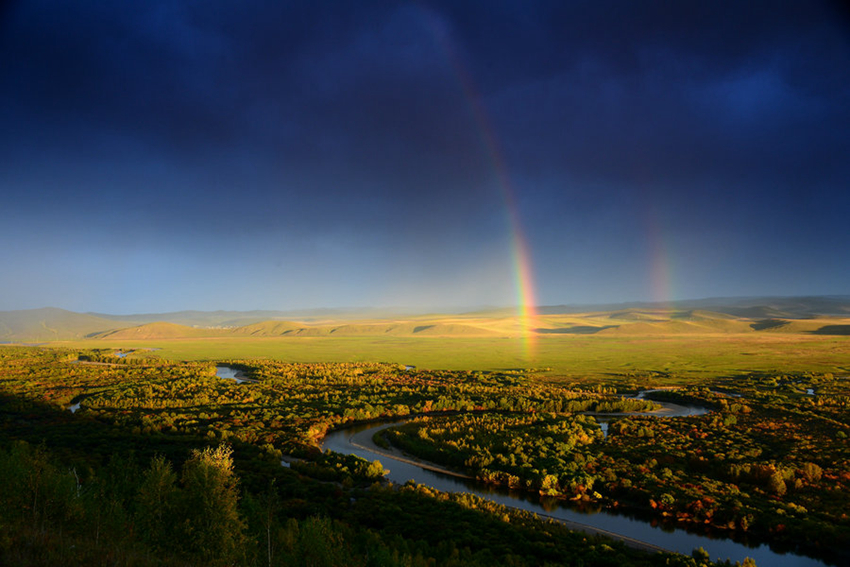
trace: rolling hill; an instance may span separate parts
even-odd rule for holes
[[[125,340],[142,339],[169,339],[226,336],[230,332],[223,329],[197,328],[165,322],[156,322],[120,329],[103,332],[92,336],[93,339]]]
[[[484,337],[515,336],[531,332],[544,336],[563,335],[594,335],[607,336],[748,334],[753,333],[822,335],[850,335],[850,296],[831,296],[810,298],[743,298],[695,300],[668,305],[643,303],[585,307],[583,312],[564,306],[540,307],[540,316],[531,321],[520,319],[514,310],[502,309],[461,314],[419,315],[406,316],[375,310],[306,310],[303,318],[283,319],[283,315],[295,312],[269,311],[190,311],[122,316],[73,312],[55,308],[0,312],[0,342],[37,342],[67,340],[113,340],[198,338],[207,337]]]
[[[95,333],[122,328],[132,325],[132,321],[108,319],[88,314],[83,314],[56,308],[49,308],[0,312],[0,341],[14,342],[21,341],[31,341],[35,342],[61,340],[71,340],[85,338]]]
[[[499,334],[493,331],[467,324],[436,319],[420,321],[372,321],[357,323],[335,324],[318,324],[308,325],[291,322],[268,321],[237,328],[231,332],[235,335],[247,335],[259,337],[286,336],[378,336],[382,335],[389,336],[491,336]]]

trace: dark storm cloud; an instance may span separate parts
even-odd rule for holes
[[[497,116],[501,119],[508,144],[518,145],[516,162],[539,168],[559,167],[574,174],[631,179],[639,175],[678,180],[716,175],[728,181],[749,171],[774,172],[777,176],[828,175],[846,167],[847,137],[842,133],[850,123],[850,51],[845,28],[832,21],[832,13],[822,5],[807,3],[786,6],[752,3],[681,3],[625,3],[616,9],[602,2],[577,6],[565,3],[538,18],[519,20],[519,42],[505,48],[507,60],[519,69],[526,62],[520,81],[505,82],[504,67],[490,79],[495,91]],[[494,37],[474,37],[483,53]],[[532,58],[517,45],[526,40],[535,47]],[[506,34],[507,30],[482,26],[475,29]]]
[[[496,85],[504,80],[506,67],[513,71],[506,76],[521,72],[527,80],[555,74],[590,57],[603,63],[617,74],[633,75],[642,73],[648,69],[646,52],[658,50],[675,53],[685,60],[692,73],[710,78],[724,75],[729,69],[745,65],[755,58],[769,56],[776,47],[802,48],[801,43],[812,42],[808,49],[838,49],[843,42],[845,50],[848,38],[835,36],[847,32],[846,24],[837,19],[837,12],[830,4],[821,2],[648,2],[555,2],[530,3],[496,2],[486,11],[470,9],[468,3],[448,4],[439,8],[454,20],[470,51],[494,56],[487,58],[500,64],[490,66],[489,81]]]
[[[286,163],[322,167],[331,159],[340,170],[373,170],[381,180],[448,178],[483,167],[480,145],[457,78],[429,27],[431,19],[446,27],[469,73],[480,84],[484,100],[509,151],[519,146],[515,161],[546,169],[554,164],[579,174],[634,176],[636,166],[682,178],[704,169],[741,171],[756,162],[781,161],[783,168],[828,171],[841,156],[837,151],[818,151],[820,140],[832,146],[843,141],[840,126],[848,124],[848,45],[828,6],[816,4],[704,3],[488,3],[488,10],[464,2],[439,5],[381,3],[283,7],[279,3],[215,4],[19,4],[7,21],[5,73],[17,96],[33,115],[55,119],[72,134],[78,122],[140,136],[170,152],[201,153],[209,147],[256,146]]]
[[[747,252],[814,248],[814,237],[795,227],[819,226],[818,238],[850,244],[834,225],[850,208],[846,188],[850,173],[850,22],[838,4],[815,2],[320,2],[40,2],[8,2],[0,15],[0,177],[8,226],[56,226],[66,233],[80,230],[78,244],[95,241],[155,251],[174,241],[188,241],[186,254],[200,255],[233,248],[221,239],[267,239],[275,244],[261,247],[263,263],[287,265],[310,253],[309,265],[361,259],[381,273],[414,256],[421,266],[412,272],[449,272],[480,260],[492,275],[508,235],[499,172],[508,174],[544,280],[551,273],[554,290],[564,281],[554,264],[572,258],[578,271],[594,257],[608,258],[608,267],[586,267],[586,273],[606,273],[619,262],[639,263],[641,218],[653,217],[698,251],[738,238]],[[769,222],[786,227],[778,237]]]
[[[455,178],[471,187],[481,184],[482,154],[460,89],[443,54],[417,18],[417,7],[388,9],[339,6],[333,9],[281,8],[278,3],[226,9],[205,4],[188,7],[163,2],[121,7],[99,4],[54,7],[21,4],[8,23],[6,75],[22,128],[31,128],[34,122],[49,132],[49,137],[83,152],[90,146],[112,145],[102,140],[103,131],[139,141],[149,153],[159,152],[196,167],[215,169],[217,160],[234,161],[235,147],[284,173],[332,170],[338,179],[327,180],[325,191],[342,195],[346,183],[382,199],[396,199],[399,188],[415,200],[424,188],[451,194]],[[114,148],[102,148],[108,158]]]

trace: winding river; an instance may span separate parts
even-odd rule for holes
[[[592,533],[603,533],[639,548],[676,551],[688,555],[696,548],[702,547],[715,559],[728,559],[741,562],[747,557],[754,558],[760,567],[810,567],[828,565],[822,561],[792,553],[785,554],[771,550],[765,543],[754,548],[728,539],[715,539],[671,527],[652,526],[649,521],[633,518],[610,511],[581,512],[569,507],[567,502],[553,498],[543,499],[532,494],[516,492],[482,483],[463,475],[451,474],[439,467],[402,454],[398,450],[388,451],[376,446],[372,440],[373,435],[380,430],[407,422],[409,418],[376,424],[367,424],[332,432],[326,436],[321,448],[345,454],[354,454],[370,461],[380,460],[391,468],[387,478],[394,483],[403,484],[409,480],[447,492],[466,492],[511,507],[536,513],[540,516],[562,521],[572,528]],[[663,409],[641,414],[667,417],[704,414],[709,410],[656,401]],[[607,414],[596,417],[602,423],[620,414]]]
[[[569,507],[569,502],[552,498],[541,498],[529,493],[512,491],[482,483],[464,475],[446,471],[441,467],[409,457],[396,450],[388,451],[375,445],[371,438],[377,431],[409,421],[411,417],[375,424],[366,424],[335,431],[325,437],[321,448],[344,454],[353,454],[368,460],[392,461],[387,478],[394,483],[403,484],[409,480],[447,492],[463,492],[470,493],[503,505],[536,513],[540,516],[563,522],[572,528],[592,533],[604,534],[638,548],[675,551],[688,555],[698,546],[708,551],[713,559],[728,559],[741,562],[747,557],[755,559],[759,567],[826,567],[826,562],[796,554],[775,552],[764,544],[753,547],[727,539],[716,539],[665,526],[652,526],[649,521],[634,518],[606,510],[583,512]],[[610,419],[626,415],[653,415],[659,417],[671,417],[701,415],[709,412],[705,408],[685,406],[656,401],[662,408],[653,412],[593,414],[606,434]],[[234,368],[218,364],[215,376],[224,379],[231,379],[239,383],[256,381]],[[79,401],[67,407],[72,413],[80,409]],[[643,391],[637,398],[642,398],[651,391]]]

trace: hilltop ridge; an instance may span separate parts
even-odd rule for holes
[[[609,335],[614,336],[752,333],[789,333],[850,335],[850,296],[826,296],[822,297],[709,299],[673,302],[669,304],[647,303],[584,306],[582,310],[568,306],[542,306],[535,320],[524,320],[513,310],[506,308],[456,314],[408,315],[379,310],[302,310],[303,318],[285,318],[297,312],[267,311],[183,311],[171,313],[120,315],[81,313],[52,308],[0,312],[0,341],[9,342],[27,341],[164,339],[214,337],[348,337],[371,336],[414,337],[491,337],[533,333],[544,335]]]

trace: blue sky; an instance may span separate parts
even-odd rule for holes
[[[0,310],[56,306],[74,310],[122,313],[196,309],[286,309],[351,306],[409,306],[427,310],[516,304],[513,227],[499,175],[507,175],[521,231],[528,241],[538,302],[547,305],[750,295],[848,294],[850,278],[850,19],[838,2],[715,2],[401,2],[249,3],[213,2],[75,3],[12,1],[0,10]]]

